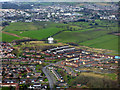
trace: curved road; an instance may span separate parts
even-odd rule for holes
[[[45,75],[47,76],[49,83],[50,89],[52,90],[54,88],[54,84],[56,84],[56,80],[54,76],[47,68],[48,67],[52,64],[45,66],[42,70]]]

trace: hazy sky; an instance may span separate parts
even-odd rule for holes
[[[0,2],[9,1],[22,2],[32,2],[36,1],[45,2],[119,2],[120,0],[0,0]]]
[[[15,1],[13,0],[0,0],[0,2],[9,1]]]

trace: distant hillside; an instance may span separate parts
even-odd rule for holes
[[[33,2],[37,1],[42,2],[119,2],[119,0],[59,0],[61,1],[55,0],[13,0],[17,2],[19,1],[22,2]]]

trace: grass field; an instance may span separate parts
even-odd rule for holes
[[[104,75],[113,80],[117,80],[118,75],[114,73],[110,73],[112,74],[106,74]]]
[[[105,30],[101,30],[89,29],[90,30],[86,30],[82,31],[83,30],[79,31],[65,31],[59,34],[54,37],[55,38],[61,41],[66,42],[73,42],[78,43],[93,39],[99,37],[100,37],[106,34],[107,33],[109,32]]]
[[[39,40],[44,39],[50,36],[51,36],[56,33],[63,30],[64,29],[58,28],[49,28],[45,29],[38,30],[26,31],[22,31],[24,32],[18,31],[10,31],[10,33],[14,33],[20,36],[24,37],[28,37],[34,39],[38,39]]]
[[[8,26],[3,29],[3,31],[10,32],[8,33],[13,33],[20,36],[21,37],[28,37],[34,39],[39,39],[37,40],[46,39],[48,37],[54,35],[54,40],[58,40],[58,42],[63,42],[65,43],[70,42],[74,42],[80,45],[83,45],[91,47],[107,49],[113,50],[117,50],[118,44],[118,37],[114,35],[110,34],[110,33],[114,32],[118,32],[118,29],[117,22],[112,21],[100,20],[94,20],[96,21],[82,22],[71,22],[67,24],[60,23],[48,22],[37,22],[39,21],[27,23],[23,22],[12,23]],[[15,39],[20,39],[12,36],[8,36],[11,38],[7,38],[7,36],[3,34],[3,41],[9,41],[9,42]],[[67,30],[59,33],[57,32],[62,31],[63,30]],[[71,28],[73,29],[68,29]],[[97,26],[96,24],[97,22]],[[57,33],[59,34],[55,34]]]
[[[81,73],[81,75],[89,76],[93,77],[97,77],[101,78],[105,77],[110,79],[113,80],[117,80],[117,75],[115,73],[107,74],[101,74],[89,73]]]
[[[28,22],[22,22],[10,23],[10,25],[5,27],[3,30],[4,31],[10,32],[11,31],[26,31],[35,30],[39,30],[45,28],[54,27],[59,26],[63,25],[62,26],[66,24],[61,24],[57,23],[59,24],[52,22],[41,22],[35,21],[37,22],[32,22],[26,23]]]
[[[9,33],[13,33],[22,37],[28,37],[33,39],[37,39],[40,40],[48,37],[51,36],[56,33],[64,29],[61,28],[57,28],[57,26],[65,26],[65,24],[62,24],[50,22],[39,22],[35,21],[37,22],[32,22],[28,23],[24,22],[11,23],[10,25],[5,27],[3,30],[4,31]],[[3,41],[7,41],[9,42],[15,39],[15,40],[18,39],[20,38],[13,37],[9,35],[10,38],[7,38],[5,33],[4,35],[3,33],[2,40]]]
[[[78,44],[88,46],[90,47],[101,48],[103,48],[113,50],[118,50],[118,36],[112,35],[104,35],[106,36],[102,36],[91,40],[89,40]]]
[[[17,31],[22,30],[37,30],[38,29],[36,24],[35,26],[34,23],[30,22],[32,23],[19,22],[15,23],[12,23],[8,26],[5,27],[4,31],[12,31],[19,30]]]
[[[23,39],[21,37],[17,37],[10,35],[2,33],[2,41],[5,42],[10,42],[14,40]]]

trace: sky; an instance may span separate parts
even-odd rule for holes
[[[9,1],[15,1],[13,0],[0,0],[0,2]]]
[[[0,2],[10,1],[8,2],[12,1],[19,2],[32,2],[36,1],[45,2],[119,2],[120,0],[0,0]]]

